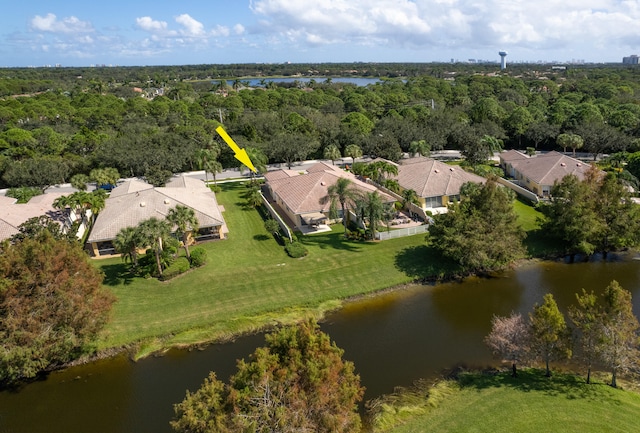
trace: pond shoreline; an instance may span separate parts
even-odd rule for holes
[[[303,309],[298,317],[286,317],[286,311],[279,311],[275,317],[268,318],[264,323],[255,322],[243,330],[227,335],[188,344],[181,343],[164,345],[163,343],[180,334],[169,334],[152,338],[161,344],[155,349],[140,351],[147,341],[133,341],[124,346],[107,348],[90,355],[83,356],[75,360],[46,370],[43,374],[114,357],[124,354],[134,362],[150,357],[158,357],[173,349],[196,350],[203,350],[212,345],[232,342],[240,338],[272,331],[283,325],[297,323],[312,316],[320,323],[324,321],[327,315],[343,308],[349,304],[382,296],[390,293],[402,291],[416,286],[435,287],[440,284],[452,282],[461,282],[470,277],[487,278],[496,278],[504,270],[490,273],[474,274],[453,274],[442,277],[432,277],[416,279],[410,282],[392,286],[371,292],[354,295],[347,298],[325,301],[330,307],[323,309],[321,304],[314,309]],[[566,255],[558,255],[542,258],[533,257],[519,260],[507,268],[511,270],[523,267],[537,265],[546,262],[560,262],[571,263]],[[637,251],[628,250],[609,254],[608,260],[638,260]],[[587,261],[602,261],[602,258],[594,260],[593,256],[587,260],[575,260],[576,263]]]

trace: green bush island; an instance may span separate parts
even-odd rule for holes
[[[294,242],[290,243],[285,246],[285,250],[290,257],[295,258],[300,258],[305,256],[308,254],[308,250],[305,246],[298,242]]]
[[[185,272],[190,269],[191,265],[189,261],[186,257],[179,257],[169,266],[163,271],[162,280],[168,280],[173,278]]]
[[[207,259],[207,253],[205,249],[201,247],[196,247],[191,250],[191,266],[194,267],[198,267],[202,266],[206,263]]]

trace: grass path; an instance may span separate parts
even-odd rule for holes
[[[145,340],[149,351],[164,346],[210,341],[241,332],[248,332],[274,322],[276,316],[315,314],[324,309],[339,306],[338,300],[387,288],[440,272],[434,265],[433,253],[426,246],[422,235],[374,243],[356,243],[342,240],[342,226],[337,225],[331,233],[303,237],[301,241],[307,246],[310,255],[301,259],[290,259],[281,247],[265,230],[257,210],[245,208],[241,195],[245,187],[238,183],[225,184],[217,199],[225,208],[224,215],[229,227],[229,239],[201,244],[208,252],[208,264],[166,283],[151,279],[133,278],[127,274],[127,268],[118,257],[95,263],[106,273],[105,283],[117,296],[112,318],[99,343],[100,350]]]

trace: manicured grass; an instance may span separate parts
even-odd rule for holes
[[[507,372],[493,376],[474,374],[465,375],[457,382],[447,382],[436,387],[433,398],[427,399],[421,398],[421,405],[412,399],[410,405],[396,407],[398,413],[405,413],[403,417],[397,417],[403,424],[393,428],[374,430],[378,432],[400,433],[421,432],[441,432],[445,433],[464,432],[490,433],[505,432],[533,433],[554,431],[583,433],[622,432],[637,431],[640,412],[640,394],[612,388],[602,383],[585,384],[583,379],[570,375],[556,374],[551,378],[544,377],[544,373],[538,370],[524,370],[515,380]]]
[[[224,215],[229,228],[229,239],[201,244],[208,252],[208,263],[201,268],[191,271],[165,283],[129,275],[125,264],[118,258],[95,262],[106,274],[105,283],[117,297],[111,320],[103,333],[99,348],[104,349],[142,341],[141,354],[173,345],[190,344],[221,339],[243,332],[250,332],[270,324],[309,315],[317,316],[327,309],[338,308],[341,299],[376,291],[430,276],[444,274],[446,269],[439,269],[433,251],[425,245],[424,234],[380,242],[361,243],[342,240],[342,225],[333,226],[333,232],[311,236],[300,236],[300,240],[309,250],[308,256],[301,259],[292,259],[264,228],[262,219],[255,209],[247,208],[241,196],[245,189],[244,183],[223,184],[217,200],[225,207]]]
[[[526,232],[526,237],[524,241],[525,246],[528,252],[530,257],[547,257],[557,255],[561,248],[560,244],[544,235],[540,225],[540,220],[543,216],[542,213],[529,204],[518,199],[514,201],[514,208],[518,216],[518,221],[521,226]]]

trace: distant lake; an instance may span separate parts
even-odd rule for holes
[[[262,80],[266,83],[270,82],[281,83],[289,83],[298,82],[308,84],[313,79],[317,83],[324,83],[329,78],[332,83],[347,83],[354,84],[358,86],[366,86],[370,84],[374,84],[382,81],[381,79],[377,78],[346,77],[280,77],[275,77],[273,78],[248,78],[239,80],[243,83],[247,83],[248,81],[250,87],[263,87]],[[232,87],[234,80],[227,80],[228,85]],[[217,84],[220,80],[213,80],[213,84]]]

